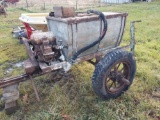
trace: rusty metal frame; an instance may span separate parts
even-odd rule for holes
[[[119,46],[115,48],[107,49],[109,50],[102,51],[88,55],[78,58],[76,60],[75,64],[79,63],[80,62],[89,61],[94,58],[102,57],[103,56],[109,52],[115,49],[125,49],[130,48],[130,45],[125,46],[121,47]],[[23,75],[15,76],[17,77],[8,78],[1,80],[0,81],[0,88],[2,88],[15,84],[26,81],[26,80],[30,79],[29,76],[30,75],[24,74]],[[47,69],[42,72],[43,73],[33,75],[32,77],[34,78],[40,76],[51,72],[55,70],[61,69],[63,65],[64,64],[65,64],[63,61],[62,63],[58,63],[52,66],[46,67],[48,68],[44,68]]]
[[[82,18],[83,15],[78,16],[78,14],[75,18],[69,17],[71,18],[59,18],[47,16],[46,19],[56,20],[57,21],[66,23],[70,24],[75,23],[87,22],[92,21],[96,21],[100,19],[98,15],[93,14],[89,14],[88,13],[88,17],[86,13],[84,18],[83,16]],[[106,16],[106,19],[110,19],[119,17],[120,16],[124,17],[128,16],[128,13],[117,13],[119,14],[111,15]],[[88,18],[89,15],[91,17]]]
[[[130,45],[126,45],[128,46],[121,46],[123,47],[120,46],[113,48],[108,49],[103,51],[101,51],[87,55],[83,56],[84,57],[77,58],[75,62],[76,64],[80,62],[89,61],[93,59],[94,58],[101,57],[105,55],[109,52],[116,49],[125,49],[130,48]]]

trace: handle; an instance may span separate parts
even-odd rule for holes
[[[134,23],[139,22],[143,22],[140,20],[135,20],[137,21],[132,21],[130,24],[130,34],[131,38],[130,43],[131,53],[134,54],[135,42],[135,28]]]

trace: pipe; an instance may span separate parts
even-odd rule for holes
[[[98,11],[92,10],[88,10],[87,13],[93,13],[99,15],[102,20],[104,24],[103,31],[102,30],[101,34],[98,39],[89,45],[84,47],[75,53],[72,57],[72,62],[74,62],[78,56],[79,55],[83,52],[89,49],[99,43],[104,37],[106,33],[108,25],[107,26],[107,21],[103,13]]]

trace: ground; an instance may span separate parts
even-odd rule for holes
[[[5,114],[5,110],[0,112],[0,120],[18,120],[22,119],[31,120],[53,120],[59,120],[63,119],[68,120],[68,119],[75,120],[73,119],[82,120],[107,120],[114,119],[116,120],[121,119],[156,120],[160,120],[160,98],[154,94],[160,94],[160,55],[159,57],[160,49],[160,13],[159,15],[160,7],[160,1],[155,1],[150,3],[142,2],[134,3],[130,4],[112,5],[96,8],[95,9],[102,11],[109,11],[128,12],[128,16],[127,21],[125,32],[123,39],[122,45],[128,44],[130,39],[129,30],[130,21],[137,20],[142,20],[142,22],[136,24],[136,39],[135,56],[137,63],[137,70],[135,78],[129,90],[120,97],[119,98],[105,101],[96,96],[94,92],[93,92],[91,80],[94,67],[86,62],[74,66],[70,72],[68,77],[61,80],[62,81],[54,82],[57,80],[53,78],[53,74],[49,74],[36,79],[36,85],[40,95],[41,101],[37,102],[36,98],[31,85],[30,81],[20,84],[20,98],[18,101],[18,108],[17,112],[12,115],[8,116]],[[19,8],[8,8],[8,14],[7,18],[0,16],[0,78],[4,78],[6,77],[13,76],[24,73],[23,67],[17,67],[15,64],[27,59],[27,56],[25,50],[24,45],[20,44],[18,40],[12,37],[11,30],[12,32],[12,28],[18,25],[22,25],[18,18],[21,13],[30,12],[42,12],[41,10],[37,11],[32,8],[25,9],[23,6]],[[49,12],[53,7],[49,7],[45,12]],[[3,102],[0,102],[0,108],[3,108]],[[15,70],[9,69],[11,68]],[[0,93],[2,93],[1,89]]]

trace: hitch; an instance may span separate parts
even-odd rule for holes
[[[134,54],[135,44],[135,23],[138,22],[143,22],[140,20],[136,20],[138,21],[134,21],[130,22],[130,37],[131,35],[130,45],[131,53]]]

